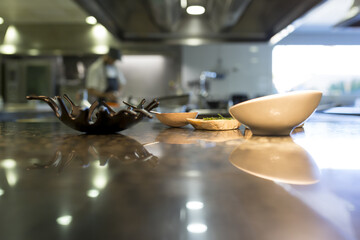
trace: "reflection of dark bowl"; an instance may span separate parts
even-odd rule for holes
[[[81,135],[71,135],[53,139],[54,143],[56,143],[57,147],[55,151],[54,158],[42,163],[36,163],[28,168],[29,170],[34,169],[40,169],[52,167],[57,167],[60,173],[72,161],[81,161],[83,167],[89,166],[90,160],[93,159],[100,162],[100,165],[103,166],[107,164],[109,160],[126,164],[137,162],[146,162],[150,166],[156,166],[159,158],[151,154],[141,143],[130,137],[121,134],[95,135],[83,134]]]

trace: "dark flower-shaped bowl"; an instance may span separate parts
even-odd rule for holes
[[[158,106],[159,102],[155,99],[144,108],[145,100],[144,98],[137,106],[124,102],[127,106],[127,108],[116,112],[103,101],[96,101],[88,108],[81,108],[80,106],[76,106],[70,98],[64,93],[64,98],[71,105],[71,110],[69,111],[61,96],[56,96],[52,98],[45,96],[27,96],[27,100],[40,100],[46,102],[52,109],[59,120],[68,126],[78,131],[93,134],[108,134],[124,130],[132,126],[140,121],[145,117],[152,118],[150,111]]]

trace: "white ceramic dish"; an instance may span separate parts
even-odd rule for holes
[[[181,127],[186,125],[189,124],[186,119],[189,118],[196,118],[196,117],[198,114],[198,112],[180,112],[178,113],[155,113],[156,116],[159,121],[164,124],[171,127]]]
[[[223,119],[217,120],[210,120],[196,119],[188,118],[187,120],[195,129],[202,130],[211,130],[216,131],[231,130],[239,128],[241,124],[236,120],[235,119],[229,120],[221,120]]]
[[[281,94],[276,94],[257,98],[246,101],[235,105],[230,108],[229,111],[232,116],[240,122],[250,128],[250,129],[254,135],[289,135],[293,129],[304,122],[315,110],[321,100],[322,94],[320,91],[308,90],[297,91]]]

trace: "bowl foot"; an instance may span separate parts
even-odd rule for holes
[[[293,129],[294,128],[278,129],[262,129],[250,128],[250,131],[251,129],[253,135],[260,136],[289,136]]]

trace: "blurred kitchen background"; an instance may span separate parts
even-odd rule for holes
[[[155,97],[160,98],[162,111],[189,111],[197,109],[203,114],[226,113],[229,106],[255,97],[301,89],[316,89],[325,92],[319,110],[341,112],[348,114],[360,114],[360,37],[360,0],[272,0],[67,0],[0,0],[0,122],[21,118],[45,116],[50,108],[39,103],[27,102],[25,97],[32,94],[50,96],[67,94],[79,105],[82,99],[87,70],[90,64],[107,51],[110,46],[120,48],[123,54],[122,61],[118,63],[127,80],[122,99],[135,102],[142,98],[151,99]]]

